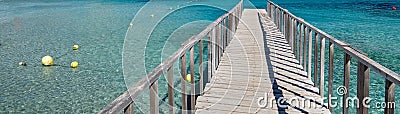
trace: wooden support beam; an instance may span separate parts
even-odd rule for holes
[[[203,62],[203,40],[200,40],[199,43],[199,75],[200,73],[199,78],[200,78],[199,81],[199,89],[200,95],[202,95],[204,86],[204,80],[203,67],[204,69]]]
[[[308,38],[309,36],[308,41],[308,70],[307,75],[309,77],[307,78],[311,80],[311,75],[312,69],[311,65],[312,67],[312,31],[310,28],[308,32]]]
[[[317,87],[317,83],[318,79],[317,81],[318,75],[318,40],[319,36],[318,33],[315,33],[314,38],[315,36],[314,51],[314,87]]]
[[[159,98],[158,95],[158,80],[156,80],[152,85],[151,83],[149,90],[150,88],[150,114],[157,114],[159,113],[159,109],[158,105],[159,107],[158,98]]]
[[[124,110],[124,114],[134,114],[134,102],[133,102],[127,106]]]
[[[358,62],[357,79],[357,96],[360,102],[358,104],[359,108],[357,108],[357,114],[368,114],[368,107],[367,107],[362,104],[366,104],[362,101],[364,100],[368,97],[369,97],[370,73],[370,69],[366,66],[360,62]]]
[[[211,51],[213,51],[211,46],[212,46],[211,32],[209,32],[207,36],[208,38],[207,49],[208,47],[208,54],[207,58],[208,64],[207,62],[208,68],[207,72],[208,74],[207,83],[211,81],[212,71],[212,59],[213,61],[212,56],[213,52]]]
[[[186,53],[181,57],[180,62],[181,60],[181,77],[182,75],[181,82],[181,87],[182,91],[181,89],[182,97],[182,112],[183,114],[187,114],[187,100],[186,85],[186,69],[187,71],[186,66]]]
[[[329,72],[328,76],[329,74],[328,81],[328,107],[331,113],[333,107],[331,106],[332,102],[333,88],[333,79],[334,63],[334,45],[330,40],[329,45],[329,71],[327,72]]]
[[[323,98],[324,94],[324,69],[325,65],[324,67],[325,57],[325,38],[323,37],[321,37],[320,48],[320,89],[319,87],[320,92],[320,96],[322,96]]]
[[[174,114],[175,113],[174,110],[174,82],[173,77],[174,73],[173,72],[173,65],[168,69],[167,74],[168,72],[167,82],[168,80],[168,98],[169,108],[169,112],[170,114]]]
[[[386,114],[394,114],[395,104],[395,87],[396,85],[390,81],[386,79],[385,88],[385,102],[386,106],[384,112]]]
[[[350,61],[351,59],[349,54],[345,53],[344,54],[344,81],[343,79],[344,89],[346,90],[350,90],[349,86],[350,76]],[[348,114],[348,111],[349,105],[347,101],[347,99],[349,96],[349,94],[345,92],[343,95],[343,102],[342,100],[343,106],[343,114]]]
[[[194,48],[193,46],[190,50],[190,70],[191,82],[190,80],[191,90],[190,88],[191,92],[190,95],[191,101],[190,99],[191,107],[191,108],[189,109],[194,110],[195,106],[195,85],[194,81],[195,83],[195,79],[194,75],[195,77],[194,64]]]
[[[303,26],[303,31],[302,29],[303,33],[303,55],[302,53],[303,57],[303,70],[306,71],[306,67],[307,63],[306,65],[307,61],[306,57],[307,53],[307,43],[306,34],[307,36],[306,30],[306,26]]]

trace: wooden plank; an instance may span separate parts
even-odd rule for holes
[[[158,105],[159,107],[158,98],[159,98],[158,95],[158,80],[156,80],[152,85],[151,83],[149,90],[150,88],[150,114],[157,114],[159,113],[159,109]]]
[[[366,98],[369,97],[369,92],[370,74],[370,69],[366,66],[360,62],[358,62],[357,79],[357,98],[361,101],[362,101]],[[359,102],[358,105],[361,108],[357,108],[357,113],[360,114],[368,114],[368,109],[364,104],[363,106],[364,102]]]
[[[167,73],[168,71],[168,79],[167,77],[168,85],[168,98],[169,108],[169,112],[170,114],[174,114],[175,113],[174,108],[174,85],[173,74],[174,76],[173,71],[173,66],[172,66],[168,69]]]
[[[386,106],[384,112],[386,114],[394,114],[395,104],[395,87],[396,85],[388,80],[386,80],[385,85],[385,100]]]
[[[325,78],[324,75],[325,65],[324,67],[325,59],[325,38],[323,37],[321,37],[320,46],[320,94],[323,98],[324,94],[324,81],[325,83],[324,78]]]
[[[331,42],[329,42],[329,72],[328,76],[329,74],[328,81],[328,99],[332,99],[333,91],[333,79],[334,63],[334,44]],[[328,100],[328,107],[331,112],[332,112],[333,108],[332,110],[333,107],[331,106],[332,102],[332,100]]]
[[[344,83],[343,81],[344,90],[346,90],[345,92],[351,89],[349,88],[350,74],[350,59],[351,61],[350,55],[349,55],[345,53],[344,56],[344,78],[343,79]],[[342,100],[343,106],[342,104],[343,108],[343,114],[348,114],[348,110],[349,106],[348,108],[349,105],[346,99],[349,97],[349,94],[345,93],[343,95],[343,102]]]

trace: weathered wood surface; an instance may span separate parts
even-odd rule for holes
[[[283,105],[288,107],[279,107],[276,101],[280,98],[291,99],[295,98],[299,99],[321,99],[318,88],[314,87],[312,81],[307,77],[307,73],[303,70],[303,66],[299,65],[299,61],[295,57],[288,43],[285,39],[283,34],[279,32],[277,26],[268,17],[262,17],[266,15],[265,10],[249,9],[245,9],[243,13],[236,32],[235,37],[230,43],[222,57],[218,68],[210,82],[206,85],[203,96],[198,97],[196,105],[196,113],[286,113],[330,113],[328,109],[320,101],[312,102],[306,106],[293,104],[284,101]],[[259,106],[257,102],[260,97],[266,98],[269,105],[266,107]]]

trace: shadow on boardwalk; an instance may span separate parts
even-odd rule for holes
[[[291,108],[302,113],[316,113],[313,111],[305,109],[307,107],[301,104],[292,104],[289,99],[294,98],[299,98],[309,100],[311,106],[311,103],[316,103],[315,107],[320,107],[324,110],[318,113],[330,113],[325,111],[327,110],[327,106],[316,100],[320,99],[317,89],[313,87],[313,83],[308,79],[306,73],[303,69],[299,64],[290,48],[289,44],[285,40],[284,36],[278,30],[274,24],[266,18],[262,17],[259,12],[259,21],[263,31],[265,55],[268,67],[274,69],[269,69],[270,81],[273,82],[273,95],[275,99],[275,105],[277,105],[279,113],[289,113],[285,111]],[[312,109],[313,107],[309,108],[313,110],[319,110],[317,109]],[[280,101],[283,97],[285,100]],[[311,96],[305,96],[304,94],[309,95]],[[291,90],[293,89],[298,91]]]

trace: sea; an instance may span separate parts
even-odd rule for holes
[[[207,25],[228,11],[240,1],[237,0],[115,0],[0,0],[0,113],[96,113],[106,106],[147,74],[179,48],[183,42],[202,31]],[[393,6],[400,8],[400,0],[272,0],[276,3],[299,17],[336,38],[346,42],[368,54],[368,57],[395,72],[400,74],[400,10],[391,10]],[[370,113],[383,113],[383,108],[375,108],[375,103],[384,102],[384,95],[385,79],[372,70],[371,72],[370,92],[371,106]],[[334,88],[340,87],[343,83],[343,52],[335,48]],[[168,112],[166,95],[167,87],[165,76],[161,76],[159,80],[160,113]],[[350,88],[346,88],[350,97],[356,97],[357,75],[357,61],[352,58]],[[148,113],[148,89],[135,100],[135,108],[138,113]],[[244,0],[244,8],[266,8],[266,0]],[[52,56],[56,64],[49,67],[44,67],[41,62],[42,57],[47,55]],[[180,94],[175,92],[176,108],[180,108]],[[342,113],[342,106],[333,107],[333,113]],[[80,62],[78,68],[69,68],[72,61]],[[174,77],[177,91],[179,91],[179,74]],[[72,50],[72,46],[76,44],[80,46],[78,50]],[[356,108],[350,106],[350,113],[355,113]],[[396,104],[395,112],[400,112],[399,104]],[[17,65],[22,61],[27,62],[26,66]],[[335,89],[333,97],[340,98]],[[400,93],[400,89],[396,86],[396,94]],[[396,103],[400,103],[400,99],[396,99]],[[327,62],[325,69],[327,74]],[[325,93],[329,90],[325,87]],[[325,82],[327,86],[327,76]]]

